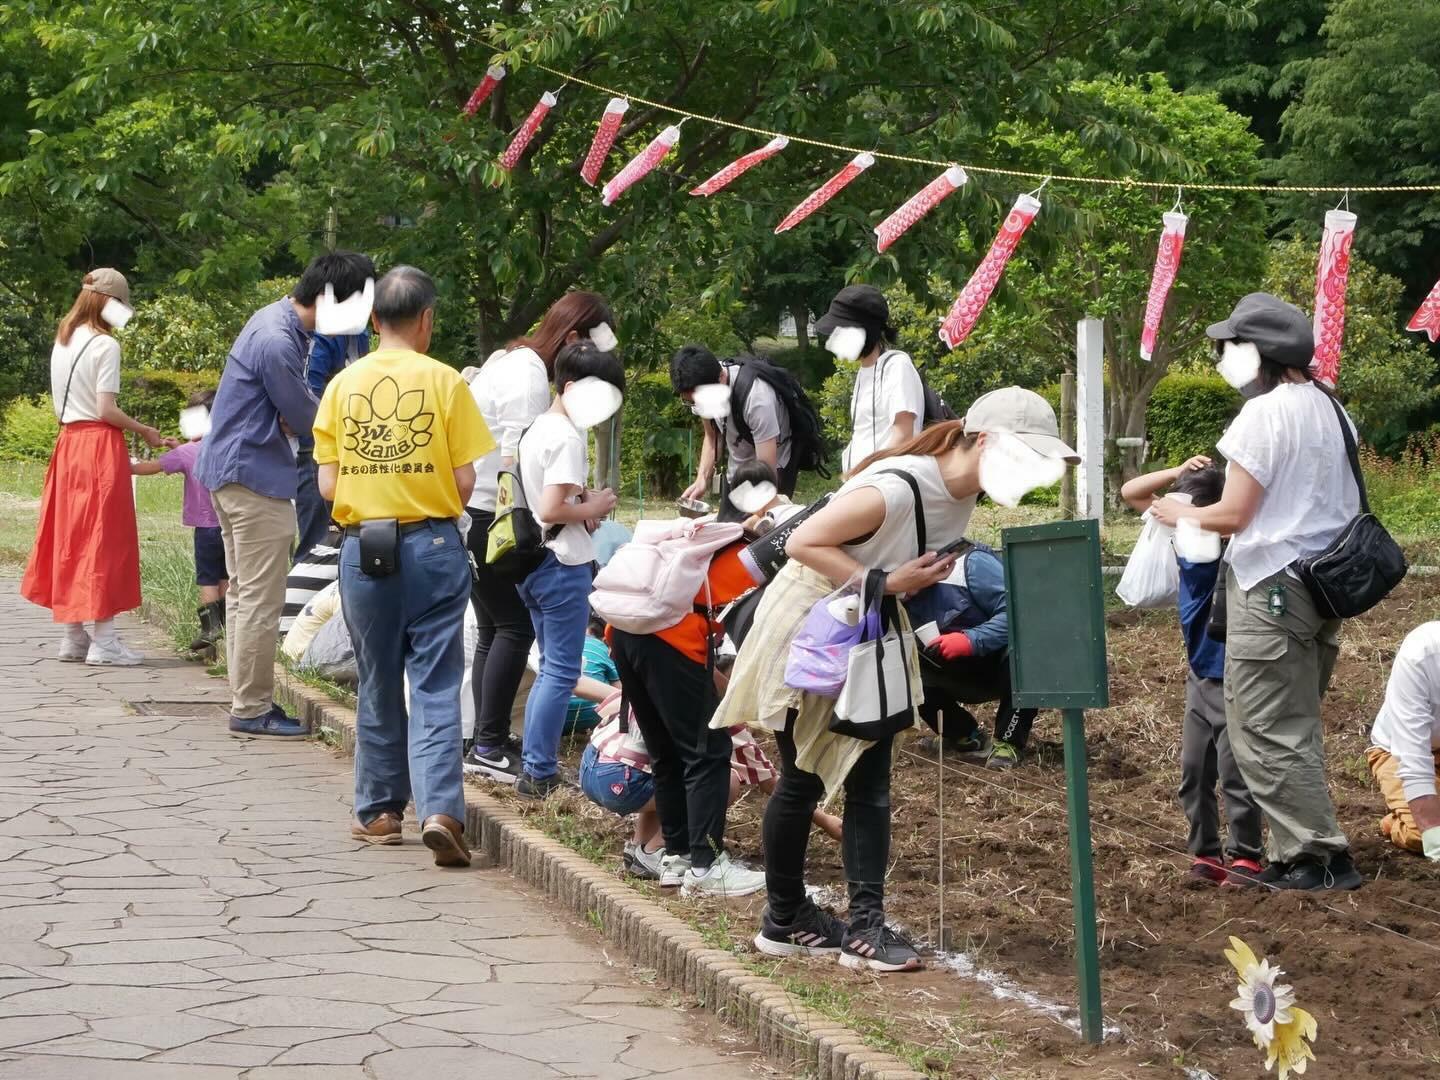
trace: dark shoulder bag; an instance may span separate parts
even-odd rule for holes
[[[1350,618],[1363,614],[1381,601],[1404,577],[1408,568],[1403,552],[1378,519],[1371,513],[1354,437],[1344,411],[1338,401],[1330,397],[1340,424],[1350,465],[1359,493],[1360,513],[1352,519],[1322,553],[1296,561],[1294,569],[1311,594],[1318,611],[1325,619]]]

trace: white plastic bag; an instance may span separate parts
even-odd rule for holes
[[[1178,601],[1179,569],[1173,545],[1174,529],[1157,522],[1147,510],[1142,519],[1145,523],[1116,589],[1117,595],[1129,606],[1139,608],[1159,608],[1174,604]]]

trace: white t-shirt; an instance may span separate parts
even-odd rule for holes
[[[914,415],[914,433],[918,435],[924,420],[924,389],[922,381],[909,355],[900,350],[892,350],[882,354],[874,365],[859,368],[851,401],[852,438],[844,453],[843,466],[848,472],[878,449],[883,449],[897,414],[908,412]]]
[[[959,499],[951,495],[941,476],[937,459],[929,456],[902,456],[879,461],[846,483],[837,491],[836,499],[859,488],[874,487],[885,498],[886,518],[871,538],[862,543],[845,545],[845,550],[866,568],[890,571],[917,556],[916,503],[911,486],[894,471],[909,473],[916,481],[924,514],[927,551],[935,551],[963,538],[976,504],[975,496]]]
[[[1396,655],[1381,708],[1371,731],[1371,743],[1385,750],[1398,759],[1397,772],[1407,800],[1436,794],[1436,769],[1432,751],[1440,747],[1440,620],[1420,625],[1406,637]]]
[[[783,408],[775,391],[763,378],[756,376],[751,383],[751,388],[743,405],[744,420],[753,437],[753,442],[743,442],[737,427],[727,416],[718,422],[724,432],[728,459],[727,475],[733,476],[738,466],[756,459],[755,445],[772,439],[777,440],[776,472],[788,465],[791,456],[790,419],[787,411]],[[724,364],[732,388],[739,371],[739,365]]]
[[[479,511],[493,514],[496,506],[497,479],[503,458],[514,458],[522,432],[551,404],[551,389],[542,358],[527,346],[494,354],[479,370],[470,383],[470,391],[498,445],[494,451],[475,462],[476,482],[468,506]]]
[[[1231,463],[1245,468],[1265,490],[1258,510],[1248,526],[1233,537],[1224,556],[1234,570],[1241,589],[1248,590],[1302,558],[1323,551],[1359,511],[1359,497],[1334,408],[1326,394],[1313,384],[1282,383],[1271,391],[1247,401],[1218,444],[1218,450]]]
[[[61,423],[100,420],[99,393],[119,393],[121,349],[118,342],[108,334],[98,334],[86,325],[74,330],[69,345],[62,345],[57,341],[52,348],[51,367],[52,402]],[[68,401],[66,397],[67,381],[69,385]],[[71,378],[72,364],[75,372]]]
[[[589,471],[586,438],[566,416],[546,411],[536,418],[519,447],[520,469],[527,503],[543,530],[551,526],[539,514],[543,488],[560,485],[573,485],[583,490],[589,481]],[[595,553],[592,537],[582,523],[567,523],[555,538],[546,542],[562,564],[582,565],[594,561]],[[568,501],[580,502],[582,495],[577,493]]]

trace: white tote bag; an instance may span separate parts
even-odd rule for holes
[[[1175,530],[1157,521],[1147,510],[1143,517],[1145,523],[1116,589],[1117,596],[1129,606],[1139,608],[1159,608],[1177,603],[1179,587],[1179,568],[1173,545]]]
[[[924,701],[915,697],[912,670],[918,662],[913,632],[903,628],[894,597],[886,597],[881,606],[882,630],[880,637],[858,644],[850,651],[846,681],[837,701],[829,728],[832,732],[875,742],[913,726],[916,706]]]

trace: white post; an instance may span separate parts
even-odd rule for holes
[[[1104,495],[1103,328],[1103,319],[1086,318],[1077,322],[1077,387],[1076,412],[1077,450],[1082,459],[1078,469],[1077,492],[1077,513],[1080,518],[1094,518],[1103,521]]]

